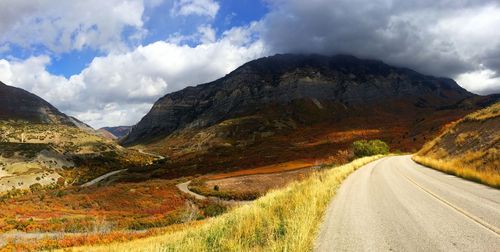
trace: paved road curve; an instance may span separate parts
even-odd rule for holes
[[[346,179],[328,208],[325,219],[315,245],[316,251],[500,251],[500,190],[495,189],[471,182],[421,166],[412,161],[409,155],[385,158],[367,165],[355,172]]]
[[[116,174],[126,171],[128,169],[120,169],[122,170],[118,170],[107,173],[92,180],[86,183],[81,185],[81,187],[88,187],[96,184],[103,180],[108,178]]]

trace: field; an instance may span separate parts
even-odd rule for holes
[[[95,236],[94,242],[109,242],[111,237],[122,237],[119,239],[129,239],[148,236],[156,232],[154,228],[159,228],[206,218],[214,215],[208,207],[218,206],[208,201],[197,201],[189,199],[174,186],[178,181],[162,180],[153,180],[148,182],[130,183],[121,183],[100,187],[90,187],[86,188],[72,187],[64,189],[46,189],[12,198],[4,197],[0,200],[0,234],[0,239],[18,234],[27,239],[14,239],[8,242],[20,248],[37,248],[36,244],[44,244],[44,248],[83,244],[86,239],[92,244],[90,237]],[[34,235],[37,239],[28,239]]]
[[[413,158],[417,162],[444,172],[458,176],[494,187],[500,188],[500,102],[487,108],[471,114],[452,124],[439,136],[425,145]]]
[[[382,157],[374,156],[356,160],[350,164],[323,170],[300,182],[295,182],[282,189],[271,192],[254,202],[237,208],[221,216],[208,220],[204,223],[194,228],[188,228],[178,231],[169,232],[163,235],[122,243],[117,243],[100,246],[91,246],[70,249],[73,251],[229,251],[310,251],[324,212],[328,204],[343,180],[352,172],[363,165]]]
[[[250,175],[240,175],[232,177],[227,177],[228,174],[220,175],[214,175],[207,178],[203,177],[195,179],[189,186],[190,190],[202,195],[213,196],[228,200],[253,200],[265,194],[271,190],[281,188],[293,181],[299,181],[304,179],[317,170],[317,168],[309,167],[310,168],[305,168],[287,171],[276,171],[273,173],[265,173],[261,174],[257,173]],[[243,173],[249,173],[256,170],[252,169],[251,171],[243,170]],[[215,177],[217,179],[210,179]]]

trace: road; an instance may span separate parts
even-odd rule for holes
[[[146,155],[152,156],[158,159],[158,160],[162,160],[166,158],[165,157],[161,155],[148,152],[145,151],[141,149],[137,149],[138,151],[139,152]]]
[[[118,170],[112,171],[96,178],[86,183],[81,185],[81,187],[88,187],[96,184],[103,180],[108,178],[112,176],[125,171],[129,169],[120,169],[122,170]],[[147,152],[143,151],[142,149],[138,149],[139,152],[143,154],[152,156],[158,159],[158,160],[162,160],[166,158],[165,157],[160,155]]]
[[[206,196],[201,195],[194,192],[190,191],[188,187],[191,182],[192,181],[188,181],[183,183],[177,184],[178,189],[184,193],[188,194],[199,200],[203,200],[207,198]]]
[[[114,175],[122,172],[128,170],[126,169],[120,169],[122,170],[118,170],[107,173],[92,180],[86,183],[81,185],[81,187],[88,187],[94,185],[103,180]]]
[[[190,195],[199,200],[211,199],[215,199],[219,201],[220,202],[233,205],[238,205],[247,204],[252,202],[254,201],[245,201],[231,200],[227,200],[212,196],[208,197],[203,195],[198,194],[190,190],[189,189],[189,185],[192,181],[191,180],[186,182],[177,184],[177,188],[182,192]]]
[[[500,190],[495,189],[436,171],[417,164],[411,160],[411,156],[398,156],[385,158],[366,165],[355,172],[346,179],[329,206],[315,244],[315,251],[500,251]]]

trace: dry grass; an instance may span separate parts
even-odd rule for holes
[[[316,163],[312,161],[302,160],[293,161],[282,163],[276,164],[260,167],[252,169],[247,169],[226,173],[221,173],[209,176],[207,178],[212,180],[225,178],[242,176],[259,174],[263,174],[276,173],[288,171],[297,170],[312,166]]]
[[[268,191],[284,187],[291,182],[305,179],[317,169],[313,168],[305,168],[303,169],[267,174],[257,174],[233,177],[211,180],[194,180],[190,185],[190,189],[193,191],[203,195],[213,196],[229,200],[253,200],[261,196],[265,195]]]
[[[486,108],[470,114],[465,117],[464,120],[479,121],[481,121],[500,116],[500,102],[495,104],[494,104]]]
[[[421,164],[449,174],[461,177],[469,180],[474,181],[494,187],[500,189],[500,175],[498,172],[488,171],[479,171],[474,168],[468,167],[464,164],[463,160],[458,159],[452,160],[443,160],[420,156],[413,156],[413,160]]]
[[[342,166],[316,173],[309,178],[300,182],[293,183],[283,189],[270,192],[265,196],[250,204],[239,207],[228,213],[210,220],[205,224],[196,228],[190,228],[177,232],[168,233],[164,235],[123,243],[118,243],[102,246],[73,248],[72,251],[308,251],[312,250],[314,240],[325,210],[328,204],[343,180],[351,173],[358,168],[381,157],[381,155],[359,159]]]
[[[439,136],[426,144],[413,158],[417,162],[444,172],[458,176],[500,189],[500,103],[496,103],[490,107],[480,110],[469,115],[451,125]]]

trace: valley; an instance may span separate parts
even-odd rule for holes
[[[484,160],[483,176],[495,180],[498,143],[497,135],[498,95],[482,96],[470,93],[450,79],[424,75],[409,69],[390,66],[380,61],[359,59],[351,56],[291,55],[286,54],[263,58],[246,63],[221,79],[168,94],[158,100],[140,122],[133,126],[106,127],[96,130],[75,118],[65,115],[39,97],[25,91],[0,84],[0,94],[11,97],[17,95],[30,101],[17,111],[15,102],[7,103],[0,110],[0,243],[4,250],[36,250],[90,246],[75,251],[136,249],[143,246],[152,250],[190,248],[194,250],[210,250],[218,246],[233,250],[279,248],[288,243],[291,249],[307,250],[313,246],[316,232],[332,197],[346,177],[357,169],[381,158],[394,160],[398,157],[383,158],[390,153],[401,154],[416,153],[415,160],[424,164],[423,157],[442,160],[464,152],[456,149],[443,150],[440,144],[449,142],[447,135],[456,133],[453,129],[465,123],[480,124],[487,137],[472,136],[469,131],[477,126],[466,126],[459,135],[460,147],[475,146],[477,141],[481,142],[481,157],[466,161],[473,167]],[[203,244],[208,235],[213,238],[215,243]],[[294,241],[294,237],[306,234],[303,241]],[[255,240],[239,240],[256,234]],[[380,148],[373,147],[370,143],[377,143]],[[146,245],[148,239],[156,242]],[[109,244],[118,241],[124,244]]]

